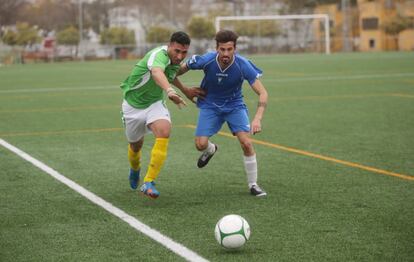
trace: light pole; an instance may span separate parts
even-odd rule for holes
[[[342,0],[341,3],[342,12],[343,16],[342,35],[343,39],[343,51],[347,52],[352,51],[350,43],[350,26],[350,20],[349,14],[350,16],[350,11],[349,0]]]
[[[78,0],[79,14],[79,44],[78,48],[81,60],[82,61],[84,61],[83,44],[82,46],[83,38],[83,15],[82,0]]]
[[[173,20],[173,0],[169,0],[169,14],[170,22],[174,21]]]

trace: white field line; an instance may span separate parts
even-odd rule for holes
[[[391,78],[410,77],[414,77],[414,73],[395,73],[391,74],[378,74],[356,75],[351,75],[331,76],[327,75],[323,76],[309,76],[311,77],[295,76],[287,77],[285,76],[280,78],[276,77],[272,78],[267,78],[264,76],[264,82],[276,83],[285,82],[318,81],[322,81],[345,80],[353,80],[366,79],[387,78]],[[201,82],[189,82],[185,84],[192,85],[196,85]]]
[[[4,90],[0,90],[0,93],[6,94],[13,93],[32,93],[53,92],[62,92],[69,91],[90,90],[95,90],[110,89],[117,90],[121,91],[121,90],[118,86],[114,85],[110,86],[98,86],[78,87],[73,87],[53,88],[32,88],[20,89]]]
[[[376,74],[358,75],[354,75],[332,76],[321,76],[305,77],[301,77],[293,76],[289,78],[284,77],[279,79],[277,77],[272,79],[266,79],[266,82],[287,82],[308,81],[322,81],[343,80],[356,80],[360,79],[381,78],[390,78],[409,77],[413,76],[414,78],[414,73],[395,73],[391,74]]]
[[[40,169],[83,196],[95,204],[101,207],[110,213],[127,223],[133,228],[151,238],[172,251],[173,252],[182,257],[188,261],[209,261],[180,244],[165,236],[118,208],[71,180],[60,174],[60,173],[24,152],[0,138],[0,145],[1,145],[17,155]]]
[[[386,73],[382,74],[377,74],[355,75],[340,75],[333,76],[325,75],[321,76],[299,77],[298,76],[284,77],[279,78],[277,77],[271,79],[267,78],[264,80],[267,82],[288,82],[311,81],[321,81],[344,80],[353,80],[375,78],[389,78],[410,77],[414,77],[414,73],[391,73],[389,74]],[[78,87],[50,88],[34,88],[20,89],[4,90],[0,90],[0,94],[26,93],[58,92],[72,91],[87,90],[97,90],[112,89],[120,92],[120,88],[116,85],[111,86],[100,86]],[[200,81],[194,82],[186,82],[186,84],[191,85],[197,85],[201,82],[201,78]]]

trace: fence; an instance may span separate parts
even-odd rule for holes
[[[161,45],[165,45],[165,43],[146,43],[138,45],[102,45],[95,43],[85,43],[80,46],[76,46],[58,45],[51,49],[47,49],[43,48],[39,45],[33,45],[24,47],[20,46],[8,46],[0,43],[0,64],[16,64],[65,61],[88,60],[106,60],[129,59],[138,59],[151,49]],[[309,38],[291,33],[289,35],[283,34],[273,37],[240,37],[237,44],[237,51],[244,54],[261,54],[284,53],[305,53],[303,52],[323,53],[326,48],[324,39]],[[404,47],[398,37],[388,36],[374,48],[366,48],[365,40],[358,37],[347,39],[351,45],[351,51],[382,51],[405,50],[414,50],[414,46],[410,47]],[[190,46],[189,55],[203,53],[210,50],[215,50],[215,40],[202,39],[193,39]],[[330,42],[332,52],[341,52],[343,49],[343,37],[332,37]]]

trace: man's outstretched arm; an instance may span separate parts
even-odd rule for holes
[[[254,134],[261,132],[262,128],[261,127],[261,121],[263,117],[267,103],[268,99],[268,95],[267,91],[259,79],[256,79],[254,83],[253,82],[252,87],[254,91],[259,97],[259,101],[257,107],[256,113],[253,120],[251,124],[251,133]]]
[[[180,108],[183,106],[187,106],[185,102],[176,92],[170,85],[166,76],[164,72],[161,68],[155,67],[151,69],[151,74],[153,78],[157,85],[167,92],[168,98],[172,101]]]

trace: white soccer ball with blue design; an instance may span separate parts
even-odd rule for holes
[[[219,244],[225,248],[230,249],[240,248],[246,243],[250,236],[250,227],[247,221],[242,217],[238,215],[233,214],[222,217],[217,223],[215,229],[215,237]]]

